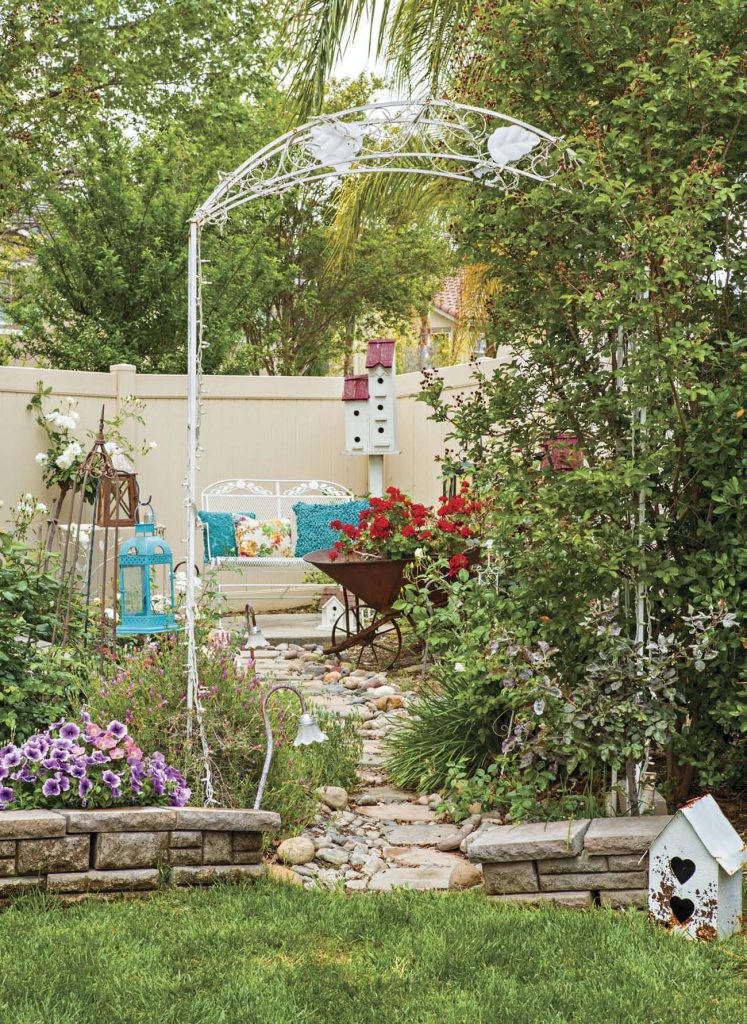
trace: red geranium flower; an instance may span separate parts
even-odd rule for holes
[[[448,575],[452,577],[456,576],[460,570],[468,568],[469,564],[468,558],[463,554],[458,554],[453,556],[449,560],[449,570]]]

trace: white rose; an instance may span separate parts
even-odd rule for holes
[[[47,505],[39,501],[36,506],[36,511],[42,513],[46,513],[48,510]]]
[[[25,501],[33,501],[33,496],[31,493],[27,492],[23,497]]]
[[[77,420],[76,418],[77,414],[73,415],[60,415],[57,417],[56,424],[59,429],[66,430],[73,430],[77,425]]]
[[[454,666],[454,671],[460,673],[465,671],[465,667],[463,663],[459,662],[457,662]]]
[[[37,465],[42,466],[46,465],[48,461],[48,457],[47,453],[43,452],[38,452],[35,457],[35,461]]]
[[[156,442],[155,441],[151,441],[148,446],[150,450],[155,450],[158,446]]]
[[[116,455],[121,453],[121,449],[114,441],[110,441],[105,443],[105,448],[106,452],[110,455]]]

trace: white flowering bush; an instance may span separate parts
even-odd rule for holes
[[[76,408],[77,400],[71,397],[62,397],[50,411],[45,408],[47,400],[51,398],[52,389],[44,387],[42,382],[38,382],[36,392],[26,409],[35,413],[37,422],[47,435],[48,443],[46,450],[38,451],[34,460],[41,470],[44,483],[48,488],[60,488],[61,499],[74,485],[79,468],[85,457],[88,444],[76,436],[80,423],[80,415]],[[145,403],[131,396],[126,396],[118,414],[105,422],[106,435],[111,439],[105,443],[105,447],[110,456],[123,454],[130,459],[136,454],[134,448],[122,433],[125,423],[132,420],[144,426],[143,411]],[[154,441],[144,441],[138,454],[144,455],[158,447]],[[89,484],[87,499],[92,501],[95,493],[96,481],[92,479]],[[93,440],[93,433],[89,430],[87,441]]]

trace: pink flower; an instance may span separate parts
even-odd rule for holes
[[[117,746],[117,739],[109,733],[105,733],[104,735],[97,737],[94,744],[98,750],[110,750]]]
[[[86,736],[89,740],[93,740],[102,735],[104,731],[100,726],[90,721],[86,726]]]
[[[112,760],[116,760],[121,759],[125,756],[125,751],[119,747],[115,747],[109,751],[109,755]]]

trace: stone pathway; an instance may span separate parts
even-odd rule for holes
[[[383,765],[382,741],[408,714],[408,706],[413,697],[406,672],[390,681],[385,674],[354,668],[353,663],[324,658],[320,645],[283,643],[256,650],[256,672],[265,683],[286,682],[301,688],[310,703],[343,716],[357,715],[363,740],[363,752],[359,774],[363,785],[354,795],[332,786],[320,792],[319,814],[305,834],[281,842],[278,853],[285,866],[271,866],[270,873],[308,887],[334,888],[343,880],[347,891],[388,891],[397,886],[424,889],[468,888],[481,882],[480,870],[468,862],[459,848],[466,836],[481,824],[477,814],[458,827],[436,812],[439,794],[419,795],[390,786]]]

